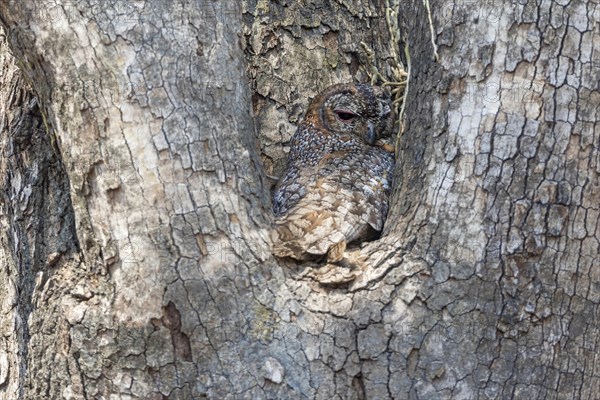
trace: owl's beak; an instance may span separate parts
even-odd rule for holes
[[[367,131],[365,139],[367,143],[368,143],[372,145],[375,143],[377,136],[376,128],[374,123],[372,121],[368,121],[367,124]]]
[[[384,100],[382,101],[380,101],[381,107],[381,115],[384,117],[390,114],[391,112],[392,111],[388,101]]]

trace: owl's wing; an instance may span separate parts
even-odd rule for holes
[[[273,210],[275,215],[278,216],[284,214],[300,200],[306,193],[306,188],[305,183],[309,180],[306,171],[300,171],[298,167],[291,165],[286,168],[286,171],[284,176],[275,188],[273,196]]]
[[[340,151],[326,155],[312,173],[312,177],[305,187],[305,193],[289,211],[277,219],[275,232],[273,253],[277,256],[305,259],[326,254],[331,247],[342,242],[348,243],[361,239],[365,239],[375,231],[381,231],[387,212],[393,162],[393,156],[379,149],[369,147],[369,151],[363,153]]]

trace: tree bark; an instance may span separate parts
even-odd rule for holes
[[[48,371],[40,361],[49,344],[55,342],[60,347],[68,338],[64,325],[44,319],[53,315],[36,313],[40,298],[39,292],[54,273],[61,274],[55,267],[61,264],[61,256],[66,253],[78,252],[78,246],[69,191],[69,183],[59,156],[55,152],[51,139],[46,133],[38,102],[14,60],[8,53],[3,31],[0,31],[0,88],[0,148],[1,204],[0,221],[0,264],[2,268],[2,289],[0,296],[3,317],[0,321],[2,336],[0,347],[0,384],[3,398],[10,399],[24,398],[26,392],[24,385],[27,367],[26,360],[31,360],[31,368],[37,371],[36,379],[46,379]],[[51,329],[46,332],[46,342],[35,344],[39,338],[34,331],[43,325]],[[55,302],[50,308],[57,308]]]
[[[52,268],[39,263],[22,273],[23,286],[30,287],[31,306],[18,316],[29,329],[20,342],[27,351],[12,356],[18,368],[9,370],[7,387],[20,386],[20,398],[176,398],[229,397],[258,390],[254,369],[247,369],[238,352],[249,347],[240,340],[255,313],[262,312],[261,297],[253,295],[252,276],[263,277],[260,261],[269,255],[266,239],[269,204],[261,183],[262,176],[256,155],[248,92],[237,33],[241,20],[241,10],[228,8],[234,3],[154,3],[122,10],[124,3],[84,2],[58,4],[33,2],[4,3],[1,15],[15,56],[36,92],[49,141],[58,148],[70,182],[64,194],[71,197],[79,249],[63,248]],[[16,181],[6,185],[20,195],[9,198],[15,208],[20,206],[26,182]],[[26,225],[25,233],[43,242],[46,234]],[[16,250],[11,250],[12,261],[22,268]],[[24,249],[24,242],[16,242],[14,249]]]
[[[0,17],[15,58],[0,44],[0,81],[1,259],[3,284],[0,354],[0,398],[132,399],[269,398],[399,399],[478,398],[593,398],[600,388],[596,360],[599,333],[598,212],[599,197],[598,61],[592,44],[598,41],[597,11],[580,3],[529,3],[339,2],[133,2],[107,1],[49,2],[25,0],[0,4]],[[268,174],[279,174],[288,140],[310,97],[332,82],[369,79],[374,66],[386,77],[400,61],[411,68],[402,135],[398,142],[395,187],[384,237],[363,247],[368,266],[350,285],[331,288],[310,280],[307,274],[314,266],[285,264],[270,256],[268,233],[271,220]],[[401,44],[393,41],[384,15],[398,5]],[[361,41],[377,55],[371,61]]]
[[[388,349],[397,349],[390,364],[398,367],[389,376],[398,398],[596,398],[600,384],[596,363],[599,332],[598,217],[599,186],[598,57],[593,48],[600,38],[595,20],[599,11],[583,2],[557,3],[508,2],[476,3],[450,2],[432,6],[433,38],[428,35],[426,9],[402,2],[403,27],[409,34],[411,72],[405,131],[401,144],[392,210],[386,231],[411,247],[411,255],[427,262],[426,274],[415,275],[398,288],[398,295],[387,303],[384,324],[392,327]]]

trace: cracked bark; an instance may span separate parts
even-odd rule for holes
[[[270,255],[267,234],[270,222],[269,185],[264,173],[277,174],[289,138],[309,98],[329,83],[364,78],[360,41],[369,43],[377,54],[378,68],[385,74],[391,64],[383,5],[366,2],[196,2],[66,2],[21,1],[0,3],[0,15],[14,59],[2,40],[0,51],[1,278],[0,398],[133,399],[267,398],[400,399],[477,398],[594,399],[600,388],[598,365],[599,241],[599,105],[598,4],[587,2],[431,3],[431,24],[422,1],[401,2],[400,25],[410,52],[411,75],[404,134],[399,143],[395,190],[385,236],[362,249],[371,267],[346,288],[328,289],[303,279],[302,268],[281,265]]]

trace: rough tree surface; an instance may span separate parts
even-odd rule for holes
[[[324,288],[308,278],[306,266],[285,264],[270,256],[268,237],[271,218],[268,175],[280,172],[286,145],[310,97],[332,82],[367,79],[373,66],[386,76],[392,63],[386,13],[393,3],[301,1],[297,2],[80,1],[0,0],[0,207],[0,399],[8,399],[492,399],[595,399],[600,391],[599,349],[600,131],[600,64],[598,57],[600,7],[595,2],[438,2],[418,0],[398,2],[402,43],[397,44],[411,70],[403,135],[399,141],[395,191],[384,237],[362,249],[369,265],[354,282],[340,288]],[[361,41],[374,51],[376,65],[371,64]]]

